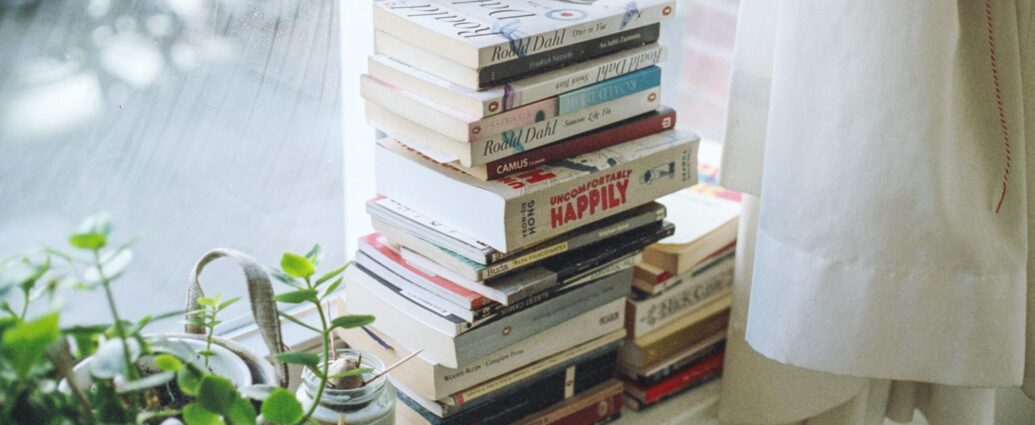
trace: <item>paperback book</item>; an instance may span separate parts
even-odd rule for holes
[[[659,362],[671,355],[684,349],[687,345],[705,338],[727,328],[729,316],[730,296],[727,295],[711,302],[701,308],[689,313],[670,323],[650,333],[635,339],[628,340],[621,348],[621,361],[630,368],[642,368]]]
[[[539,147],[548,145],[573,136],[658,109],[660,105],[660,90],[655,87],[589,107],[573,111],[527,125],[468,142],[445,135],[401,115],[412,108],[391,108],[370,101],[366,101],[366,115],[369,123],[383,132],[440,162],[455,162],[466,168],[484,164]]]
[[[492,116],[603,81],[658,64],[666,59],[667,48],[658,44],[644,46],[623,50],[603,57],[579,63],[571,64],[560,69],[534,75],[495,87],[479,91],[455,84],[416,67],[411,66],[389,56],[377,54],[368,58],[368,69],[370,75],[391,85],[412,93],[416,93],[436,104],[449,105],[460,112],[478,118]]]
[[[511,130],[529,126],[548,119],[575,112],[659,86],[661,75],[660,67],[654,66],[543,100],[488,117],[480,118],[465,114],[448,105],[438,104],[373,77],[366,75],[361,76],[361,93],[364,98],[397,113],[404,118],[450,138],[469,143],[481,141]]]
[[[547,240],[584,225],[624,212],[662,196],[692,185],[697,182],[696,159],[699,138],[693,134],[669,130],[490,182],[481,181],[445,164],[438,163],[397,142],[382,139],[374,151],[377,192],[500,251],[509,252]]]
[[[675,235],[647,249],[644,256],[646,262],[663,269],[674,275],[682,275],[713,253],[736,240],[738,218],[740,213],[739,194],[733,192],[707,185],[699,185],[690,189],[677,192],[659,199],[671,211],[677,211],[680,216],[694,217],[679,226]]]
[[[423,349],[423,356],[436,362],[454,368],[508,347],[518,342],[588,311],[624,297],[631,279],[631,269],[611,274],[573,290],[528,307],[516,313],[492,320],[459,334],[453,330],[459,328],[454,319],[440,315],[439,311],[414,302],[399,293],[398,288],[377,276],[363,271],[360,266],[346,270],[346,294],[352,314],[370,314],[378,317],[378,328],[391,335],[404,346],[412,350]]]
[[[661,294],[668,290],[695,279],[702,274],[714,268],[732,268],[735,261],[736,251],[736,243],[732,242],[726,246],[702,260],[687,272],[681,275],[674,275],[666,270],[643,261],[635,267],[633,286],[635,290],[631,296],[637,299]]]
[[[663,206],[655,202],[651,202],[623,213],[589,224],[535,245],[504,253],[433,220],[386,197],[379,196],[367,202],[367,210],[373,218],[372,222],[375,229],[401,244],[406,240],[411,242],[407,247],[442,265],[457,264],[453,269],[458,270],[467,267],[472,269],[469,275],[474,281],[483,276],[490,277],[518,270],[544,260],[600,242],[626,231],[662,221],[667,215]],[[422,243],[413,239],[418,239],[432,245],[418,250]]]
[[[568,399],[547,409],[529,416],[517,423],[519,425],[590,425],[607,422],[619,418],[623,404],[623,394],[624,386],[620,380],[613,379],[587,391],[583,394]]]
[[[723,365],[724,353],[718,352],[688,367],[676,374],[656,384],[646,387],[633,383],[627,382],[625,390],[626,396],[625,401],[627,406],[634,410],[639,411],[652,406],[666,399],[707,383],[721,375]]]
[[[643,296],[634,291],[628,299],[627,327],[633,339],[647,334],[718,298],[731,292],[733,278],[734,258],[728,258],[722,262],[702,271],[698,275],[687,278],[685,282],[655,296]]]

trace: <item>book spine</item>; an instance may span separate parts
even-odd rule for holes
[[[589,391],[578,397],[572,398],[545,411],[537,412],[521,421],[517,425],[590,425],[599,423],[620,413],[623,402],[623,386],[622,381],[614,379]]]
[[[655,204],[657,208],[643,208],[638,210],[637,214],[627,216],[619,220],[605,220],[589,225],[594,229],[588,229],[562,241],[532,251],[485,267],[482,272],[486,279],[492,277],[504,274],[541,261],[597,243],[602,243],[625,232],[664,220],[667,210],[660,204]]]
[[[676,352],[683,347],[689,342],[695,341],[726,328],[729,317],[729,310],[727,309],[721,313],[708,318],[692,326],[687,327],[651,344],[646,347],[642,347],[643,353],[643,357],[640,366],[651,364],[661,361],[666,357]]]
[[[645,376],[634,376],[636,384],[646,387],[656,384],[668,378],[677,374],[687,367],[703,359],[716,354],[724,352],[726,345],[726,340],[722,339],[705,348],[699,352],[694,353],[671,364],[664,367],[657,371]]]
[[[442,408],[446,416],[481,405],[492,398],[526,389],[532,383],[559,370],[563,370],[609,353],[617,352],[618,341],[603,345],[597,344],[585,344],[519,370],[483,384],[452,395],[446,399],[437,402]]]
[[[455,337],[453,341],[457,349],[454,364],[467,364],[513,345],[540,332],[616,299],[624,297],[631,281],[631,269],[607,276],[595,282],[526,309],[517,314],[510,315],[498,320],[492,320]]]
[[[530,74],[552,70],[571,63],[575,63],[602,56],[633,47],[656,42],[660,34],[660,24],[653,24],[569,45],[564,47],[524,56],[505,62],[483,67],[478,70],[479,88],[488,88],[519,79]]]
[[[622,329],[622,321],[624,317],[624,300],[617,300],[604,305],[544,332],[538,336],[524,340],[506,349],[458,368],[436,367],[434,387],[437,393],[430,399],[439,399],[495,378],[537,360]]]
[[[489,180],[497,180],[507,175],[531,169],[557,160],[576,156],[670,129],[675,127],[676,114],[673,110],[666,108],[662,111],[649,113],[645,116],[634,117],[591,132],[498,160],[492,161],[485,165]]]
[[[665,148],[615,166],[606,165],[613,160],[604,150],[576,157],[579,162],[558,161],[550,166],[506,177],[499,182],[524,192],[507,200],[505,216],[507,246],[522,246],[537,243],[594,221],[615,215],[696,183],[697,141],[675,142]],[[524,190],[527,186],[549,181],[553,174],[548,170],[552,168],[595,169],[594,161],[602,161],[603,170],[579,177],[563,184],[552,185],[542,190]]]
[[[383,302],[391,305],[396,309],[408,312],[414,320],[420,320],[427,325],[442,333],[443,336],[462,334],[473,327],[472,323],[447,311],[426,299],[420,294],[405,291],[401,288],[389,282],[379,275],[357,264],[356,267],[376,282],[380,287],[368,287],[367,289]]]
[[[481,165],[543,146],[589,131],[655,110],[660,106],[660,88],[656,87],[651,89],[626,96],[588,108],[540,121],[532,125],[507,131],[486,139],[473,142],[468,145],[471,165]],[[465,157],[459,160],[464,166]]]
[[[692,279],[688,279],[682,284],[657,296],[637,301],[630,299],[628,303],[629,309],[627,313],[628,328],[633,338],[644,335],[664,325],[702,305],[729,292],[733,282],[733,261],[727,261],[724,267],[711,269],[707,272]]]
[[[477,255],[473,255],[475,260],[482,259],[485,261],[498,257],[500,253],[494,249],[476,239],[454,230],[436,221],[431,219],[408,207],[391,199],[385,197],[381,197],[374,200],[372,204],[398,216],[403,220],[412,222],[416,225],[426,227],[435,233],[444,235],[453,240],[460,246],[470,247],[470,251],[477,252]],[[368,211],[372,211],[371,204],[368,204]],[[460,253],[461,252],[455,249],[452,251]]]
[[[427,304],[440,311],[440,315],[451,314],[469,321],[473,319],[470,310],[465,309],[464,304],[457,304],[454,300],[450,300],[441,288],[432,288],[440,290],[437,293],[424,286],[414,284],[406,279],[393,272],[388,268],[366,254],[362,249],[355,254],[355,264],[367,271],[392,280],[394,285],[400,287],[402,295],[418,303]]]
[[[723,365],[724,353],[719,352],[711,356],[675,375],[659,383],[649,387],[640,387],[635,384],[630,384],[629,392],[643,397],[637,397],[637,399],[647,405],[651,405],[672,394],[684,389],[689,386],[702,383],[705,378],[720,373]]]

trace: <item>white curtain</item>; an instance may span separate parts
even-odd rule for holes
[[[727,423],[774,424],[875,424],[887,417],[905,422],[918,407],[933,425],[993,423],[994,387],[1026,385],[1027,393],[1035,394],[1035,309],[1031,245],[1033,241],[1035,142],[1035,5],[1031,0],[925,1],[876,0],[863,2],[744,0],[741,5],[721,181],[726,187],[746,193],[739,240],[737,277],[720,419]]]

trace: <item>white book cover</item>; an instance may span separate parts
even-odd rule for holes
[[[529,246],[595,221],[620,213],[697,183],[696,161],[699,138],[696,134],[669,130],[544,166],[495,181],[482,181],[446,164],[438,163],[396,141],[381,139],[375,153],[376,191],[458,231],[501,251],[506,252]]]
[[[449,105],[458,111],[477,118],[487,117],[507,111],[661,63],[667,56],[667,48],[657,43],[622,51],[595,59],[571,65],[480,91],[468,88],[449,81],[385,55],[371,55],[368,60],[368,72],[376,78],[407,91],[415,93],[438,104]]]
[[[584,1],[548,0],[514,0],[498,1],[476,0],[379,0],[374,2],[374,27],[410,43],[421,45],[431,52],[466,67],[476,69],[520,58],[656,23],[674,14],[675,0],[606,0]]]

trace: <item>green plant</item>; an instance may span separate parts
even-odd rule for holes
[[[13,257],[0,263],[0,424],[64,425],[180,423],[178,418],[188,425],[256,425],[261,411],[264,424],[293,425],[308,423],[329,381],[371,372],[353,365],[340,373],[330,373],[330,337],[333,329],[358,327],[373,323],[373,316],[347,316],[329,319],[324,303],[341,284],[347,264],[315,277],[323,253],[318,244],[304,256],[285,252],[281,260],[281,270],[272,270],[273,276],[293,289],[274,297],[283,304],[313,304],[321,320],[316,327],[283,312],[277,312],[283,317],[319,334],[323,356],[304,352],[290,352],[277,355],[279,361],[306,366],[322,380],[314,403],[306,409],[287,389],[259,385],[237,389],[231,381],[208,370],[215,328],[220,322],[218,315],[239,299],[222,300],[221,295],[197,300],[203,308],[189,313],[206,329],[205,349],[196,354],[182,346],[157,344],[141,332],[153,321],[185,314],[182,310],[129,322],[120,315],[113,294],[114,281],[122,275],[132,258],[131,242],[111,248],[110,240],[113,227],[109,215],[101,213],[87,219],[67,240],[79,254],[71,255],[48,247],[35,256]],[[30,304],[48,296],[52,301],[59,287],[103,291],[112,323],[61,328],[57,307],[30,319]],[[89,385],[79,386],[72,367],[90,356]],[[156,370],[142,370],[140,359],[149,358]],[[257,412],[253,400],[263,400]]]
[[[292,415],[277,416],[274,420],[266,415],[267,407],[263,406],[264,419],[279,425],[292,425],[307,422],[317,407],[329,380],[370,373],[371,369],[353,368],[334,375],[329,374],[331,358],[331,332],[336,328],[354,328],[368,325],[374,322],[374,317],[369,315],[347,315],[329,320],[323,303],[343,282],[342,274],[349,264],[334,269],[314,279],[322,258],[322,249],[316,244],[306,255],[284,253],[280,263],[281,269],[272,271],[273,276],[294,290],[276,295],[274,299],[285,304],[299,304],[308,303],[314,306],[320,319],[319,327],[315,327],[300,321],[288,314],[281,312],[281,316],[305,328],[317,333],[321,339],[321,356],[306,352],[290,352],[281,354],[276,357],[282,362],[301,365],[311,370],[320,380],[314,400],[316,400],[298,420]],[[281,396],[285,404],[289,404],[285,396]]]
[[[216,326],[222,322],[216,318],[218,314],[239,300],[239,296],[223,302],[220,294],[214,297],[202,297],[197,300],[198,304],[202,306],[202,310],[199,315],[193,320],[195,324],[199,325],[206,329],[206,349],[198,353],[204,357],[204,363],[206,367],[209,365],[209,358],[214,354],[212,351],[212,344]]]

